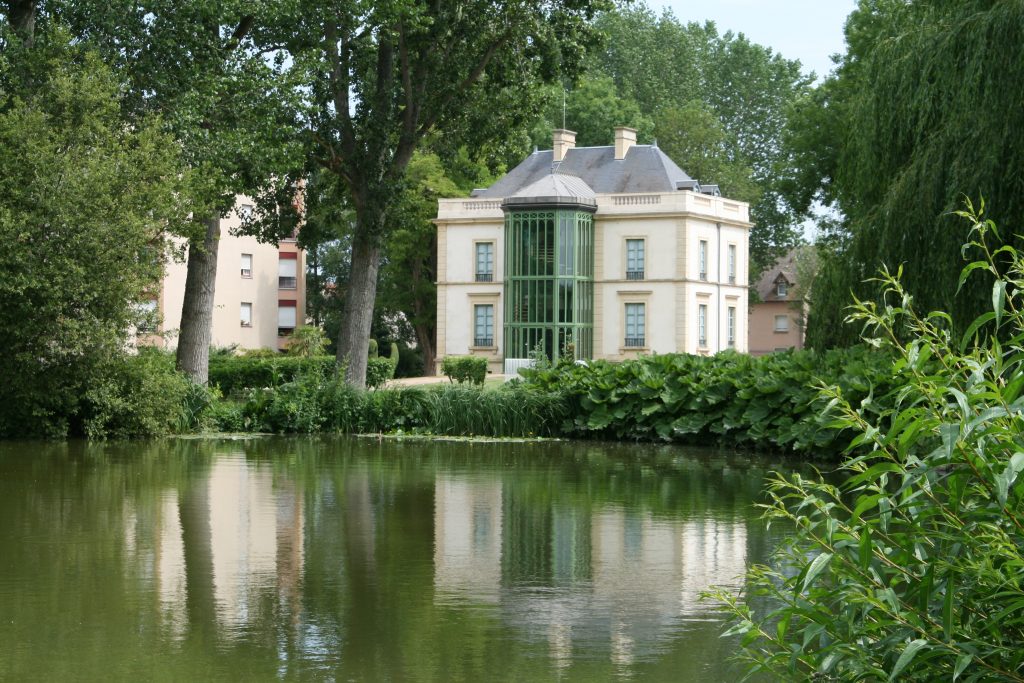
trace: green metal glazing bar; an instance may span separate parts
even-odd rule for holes
[[[527,357],[539,343],[549,358],[557,359],[571,341],[575,358],[591,358],[593,350],[593,218],[591,212],[561,209],[544,211],[508,211],[505,222],[505,356],[516,358]]]

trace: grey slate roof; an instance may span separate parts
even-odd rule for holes
[[[512,197],[553,172],[579,177],[596,194],[664,192],[676,191],[682,183],[693,182],[691,178],[657,147],[650,145],[632,145],[622,160],[614,159],[614,146],[571,148],[560,163],[553,164],[553,152],[549,150],[535,152],[487,189],[473,192],[472,197],[506,198]]]
[[[539,205],[568,204],[596,207],[596,196],[593,190],[579,177],[562,173],[549,173],[507,198],[504,203],[511,206],[526,205]]]
[[[793,249],[782,257],[762,274],[756,286],[760,299],[765,302],[774,301],[792,301],[796,299],[793,287],[796,283],[796,261],[797,249]],[[778,297],[776,291],[776,283],[781,279],[785,280],[789,286],[786,297]]]

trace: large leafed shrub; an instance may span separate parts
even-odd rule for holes
[[[723,445],[834,456],[841,451],[847,437],[820,418],[828,400],[821,397],[818,387],[824,383],[839,386],[852,401],[866,401],[865,410],[873,410],[893,389],[892,357],[875,349],[864,347],[820,353],[808,351],[779,353],[757,358],[735,353],[723,353],[710,357],[681,354],[651,355],[620,363],[593,361],[586,366],[563,364],[548,368],[524,371],[531,386],[564,392],[570,417],[562,427],[565,434],[587,438],[670,441],[700,445]]]

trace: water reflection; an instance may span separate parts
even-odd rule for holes
[[[0,638],[17,644],[12,658],[0,658],[0,679],[52,677],[75,670],[82,677],[132,678],[156,667],[172,676],[230,679],[281,677],[436,680],[629,678],[726,681],[733,676],[724,661],[732,645],[719,639],[719,619],[697,597],[714,583],[735,586],[750,561],[763,561],[773,542],[751,508],[769,463],[665,449],[582,446],[397,444],[336,440],[266,440],[239,442],[174,442],[150,446],[54,447],[50,453],[28,455],[21,445],[0,446],[0,540],[7,560],[0,562]],[[56,628],[62,635],[62,658],[46,657],[45,634]]]

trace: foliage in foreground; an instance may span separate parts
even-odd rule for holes
[[[877,416],[860,409],[841,391],[831,391],[836,427],[857,432],[850,447],[869,450],[843,464],[849,477],[841,487],[798,477],[777,477],[771,485],[767,519],[795,528],[795,535],[782,547],[774,567],[754,567],[749,577],[751,594],[773,608],[761,613],[725,592],[718,595],[737,620],[730,632],[743,634],[744,655],[757,670],[787,679],[858,680],[907,680],[1024,681],[1024,481],[1018,477],[1024,466],[1024,367],[1024,255],[1009,246],[992,253],[985,240],[998,234],[993,223],[974,219],[973,244],[985,257],[964,269],[961,283],[976,269],[993,273],[992,309],[975,320],[962,340],[952,336],[953,322],[945,312],[919,316],[897,275],[884,274],[878,281],[885,295],[881,304],[857,303],[850,319],[865,323],[875,345],[897,354],[897,365],[905,379],[892,407]],[[1004,277],[996,267],[996,259],[1010,261]],[[977,332],[985,332],[988,341],[978,342]]]
[[[0,437],[62,437],[97,430],[116,399],[136,380],[120,373],[139,370],[136,361],[124,357],[129,332],[142,319],[135,304],[149,297],[161,274],[168,230],[179,227],[190,208],[186,179],[177,147],[156,121],[126,127],[120,117],[118,95],[122,85],[94,56],[74,48],[53,49],[54,54],[18,54],[18,73],[27,74],[23,82],[0,66],[0,241],[0,324],[5,343],[0,361]]]
[[[827,403],[816,387],[823,383],[838,386],[852,402],[864,402],[864,410],[877,411],[899,379],[892,372],[892,356],[864,347],[820,353],[805,351],[772,354],[757,358],[731,352],[705,357],[683,354],[651,355],[620,363],[593,361],[588,366],[563,364],[526,372],[530,384],[546,391],[564,391],[570,413],[562,431],[567,435],[587,438],[670,441],[700,445],[717,444],[756,449],[801,452],[819,456],[837,456],[852,435],[825,423],[820,417]]]

